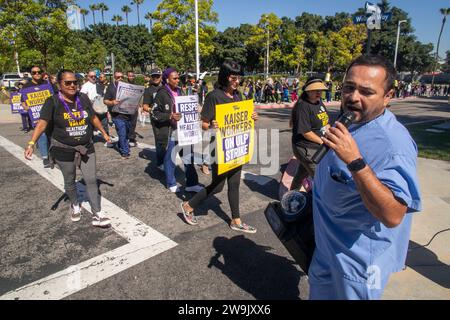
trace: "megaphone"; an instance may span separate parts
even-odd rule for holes
[[[310,266],[315,248],[314,229],[312,207],[312,197],[311,193],[296,191],[290,191],[283,195],[282,201],[276,201],[269,203],[265,210],[265,216],[274,233],[278,238],[303,271],[307,274]]]

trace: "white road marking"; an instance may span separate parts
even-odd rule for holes
[[[114,275],[176,246],[176,243],[129,214],[106,199],[102,198],[102,209],[112,221],[112,228],[120,235],[128,240],[128,244],[71,267],[0,296],[0,300],[19,299],[43,299],[48,300],[61,299]],[[0,135],[0,146],[45,178],[59,189],[64,191],[64,184],[61,172],[57,169],[44,169],[41,160],[36,157],[29,161],[24,158],[22,148]],[[78,187],[81,194],[85,192],[85,186],[78,182]],[[83,202],[82,206],[89,212],[91,208],[87,202]]]

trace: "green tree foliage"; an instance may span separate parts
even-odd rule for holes
[[[153,15],[155,21],[152,31],[155,37],[155,43],[158,43],[156,60],[158,65],[162,67],[173,66],[181,70],[195,70],[195,35],[194,0],[162,0]],[[202,57],[207,57],[213,53],[214,47],[212,40],[216,33],[216,28],[210,24],[218,21],[217,13],[212,11],[213,0],[198,0],[199,20],[199,39],[200,53]]]
[[[11,38],[15,33],[15,47],[18,52],[20,65],[26,70],[37,63],[50,72],[54,72],[63,67],[78,66],[79,70],[83,70],[88,66],[101,66],[106,50],[101,42],[87,42],[77,37],[77,33],[68,29],[66,22],[66,17],[63,7],[51,9],[38,1],[28,0],[22,0],[8,3],[2,6],[0,13],[0,26],[1,38]],[[9,45],[0,51],[0,63],[6,63],[0,67],[4,70],[13,70],[13,47]],[[6,41],[2,40],[0,46],[5,45]]]
[[[260,61],[263,65],[266,53],[267,55],[267,47],[269,44],[269,69],[272,70],[272,65],[276,65],[280,63],[282,54],[281,49],[279,45],[280,41],[280,34],[279,29],[282,24],[282,20],[273,13],[263,14],[260,19],[257,25],[253,26],[251,35],[246,42],[246,45],[252,46],[260,49],[265,54],[260,56]]]
[[[97,39],[99,43],[103,43],[107,52],[113,52],[117,59],[116,67],[122,69],[134,68],[139,67],[144,72],[147,66],[154,60],[153,44],[153,40],[151,35],[148,31],[145,26],[141,25],[135,26],[129,26],[125,25],[115,26],[105,24],[93,26],[90,30],[86,30],[80,33],[82,38],[88,42],[91,42]]]

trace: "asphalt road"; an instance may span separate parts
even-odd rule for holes
[[[246,166],[240,189],[241,214],[244,221],[258,228],[258,232],[252,235],[239,233],[228,228],[230,213],[226,189],[207,200],[197,211],[200,222],[198,226],[186,225],[181,216],[179,202],[193,195],[184,192],[179,195],[172,194],[164,186],[164,175],[154,165],[155,153],[150,147],[154,142],[149,124],[138,126],[140,148],[132,148],[131,159],[124,161],[114,149],[105,148],[100,140],[96,143],[98,175],[103,202],[117,217],[117,228],[104,230],[91,227],[89,213],[84,210],[81,222],[70,222],[68,201],[64,200],[58,169],[42,169],[41,162],[37,157],[32,167],[22,159],[18,146],[25,146],[31,135],[18,131],[19,123],[1,123],[0,128],[0,196],[2,222],[0,229],[0,298],[24,298],[28,297],[78,299],[173,299],[177,300],[304,299],[308,297],[308,280],[270,229],[263,212],[268,203],[276,199],[280,167],[291,157],[290,134],[288,126],[290,109],[259,110],[261,118],[258,124],[257,160]],[[404,124],[450,118],[449,107],[445,101],[413,99],[394,103],[391,109]],[[200,181],[207,186],[211,178],[198,171]],[[182,170],[177,170],[178,181],[184,185]],[[337,108],[329,108],[334,118],[337,113]],[[66,287],[54,289],[54,283]]]

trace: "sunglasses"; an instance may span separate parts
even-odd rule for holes
[[[159,78],[162,76],[160,75],[151,75],[152,78]]]
[[[43,72],[41,71],[31,71],[32,76],[33,75],[40,74]]]
[[[230,76],[230,80],[232,81],[236,81],[241,80],[241,77],[239,76]]]
[[[78,83],[78,81],[76,80],[70,81],[70,80],[68,81],[64,81],[64,85],[66,86],[70,86],[72,85],[76,86]]]
[[[87,76],[90,78],[98,78],[94,75],[90,75],[92,76]]]
[[[122,79],[124,77],[122,76],[116,76],[115,79]]]

